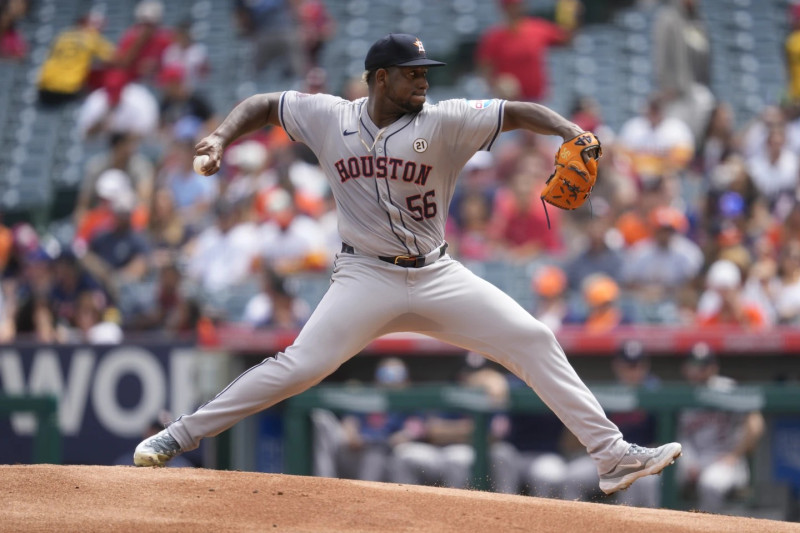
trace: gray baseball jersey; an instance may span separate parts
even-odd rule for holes
[[[292,139],[304,142],[315,152],[332,188],[339,215],[339,232],[343,240],[362,254],[375,256],[424,255],[439,247],[444,241],[445,222],[458,175],[465,164],[477,150],[489,150],[501,130],[504,100],[448,100],[434,105],[426,104],[420,113],[406,115],[386,128],[378,128],[369,117],[366,97],[353,102],[329,95],[319,94],[311,95],[288,90],[280,99],[279,117],[284,128]]]

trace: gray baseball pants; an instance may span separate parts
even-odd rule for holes
[[[184,451],[195,449],[202,438],[217,435],[242,419],[301,392],[318,383],[379,336],[397,331],[415,331],[480,354],[501,364],[526,382],[586,448],[601,474],[610,471],[627,451],[629,445],[571,366],[552,332],[509,296],[447,255],[434,263],[421,268],[403,268],[369,257],[340,253],[335,263],[330,287],[291,347],[245,371],[215,397],[191,414],[182,416],[168,428]]]

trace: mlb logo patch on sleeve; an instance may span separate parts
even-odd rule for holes
[[[469,100],[468,103],[470,106],[476,109],[485,109],[489,107],[494,103],[494,99],[488,99],[486,100]]]

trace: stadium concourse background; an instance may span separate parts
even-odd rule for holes
[[[291,297],[289,326],[273,327],[250,298],[265,291],[262,273],[256,268],[230,283],[213,284],[192,275],[190,248],[170,249],[174,262],[152,259],[145,274],[118,284],[112,299],[92,312],[100,331],[120,331],[93,344],[79,324],[55,320],[51,336],[33,326],[0,329],[0,463],[128,464],[133,447],[153,422],[193,409],[243,369],[291,343],[306,312],[318,302],[328,285],[329,261],[316,256],[280,274],[280,295]],[[792,251],[799,232],[794,204],[777,215],[754,187],[715,190],[714,169],[737,164],[733,157],[707,169],[705,144],[698,138],[698,156],[678,174],[679,192],[658,189],[685,209],[677,229],[703,249],[703,265],[679,290],[655,303],[620,277],[613,278],[621,324],[600,331],[587,328],[589,296],[568,267],[579,255],[577,232],[592,221],[589,211],[557,215],[555,242],[537,243],[536,252],[516,256],[507,249],[488,257],[471,257],[460,227],[453,228],[453,249],[477,273],[500,287],[536,314],[554,283],[563,285],[558,295],[567,313],[555,327],[569,358],[583,378],[593,386],[612,382],[611,360],[626,342],[637,339],[652,360],[652,369],[667,385],[682,384],[681,362],[697,344],[707,344],[719,359],[723,374],[753,388],[767,419],[767,431],[750,459],[753,472],[750,487],[730,500],[731,513],[785,520],[798,520],[800,406],[769,409],[770,399],[793,397],[800,374],[799,311],[781,318],[767,312],[757,327],[701,325],[695,313],[706,288],[707,268],[728,249],[736,260],[745,247],[750,262],[740,265],[743,285],[770,256],[783,260],[781,245]],[[26,12],[13,25],[28,47],[18,58],[0,58],[0,227],[9,235],[4,268],[3,325],[15,302],[33,293],[42,270],[23,268],[28,263],[51,269],[79,240],[75,208],[89,162],[107,149],[108,136],[86,137],[77,123],[85,97],[52,109],[39,105],[37,79],[54,38],[90,9],[105,16],[101,34],[115,44],[135,21],[136,0],[28,0]],[[323,85],[327,92],[344,94],[351,80],[361,75],[365,50],[378,37],[392,30],[419,34],[429,55],[448,62],[449,68],[431,71],[431,101],[452,97],[485,98],[489,90],[473,62],[478,38],[502,17],[496,1],[486,0],[329,0],[324,2],[335,28],[319,54],[319,69],[308,77],[294,75],[284,60],[255,68],[257,37],[244,34],[234,19],[234,0],[167,1],[163,19],[165,28],[187,21],[195,41],[206,46],[208,69],[195,88],[213,109],[212,121],[221,118],[238,102],[252,93]],[[608,148],[606,161],[621,161],[613,141],[628,120],[639,115],[655,88],[651,36],[659,1],[586,0],[583,21],[568,45],[550,48],[546,57],[550,84],[544,103],[571,117],[578,97],[593,97]],[[790,31],[789,0],[698,0],[699,12],[712,49],[708,85],[718,100],[730,106],[730,130],[743,137],[771,105],[783,102],[787,81],[781,48]],[[286,450],[306,445],[285,441],[284,404],[248,420],[188,457],[193,465],[288,473]],[[328,386],[370,381],[381,357],[400,356],[407,362],[414,384],[452,384],[465,362],[464,352],[414,334],[381,338],[325,381]],[[265,151],[252,151],[226,163],[225,180],[239,177],[250,155],[278,173],[305,156],[277,143]],[[495,161],[475,160],[471,171],[500,174],[517,149],[535,150],[546,167],[553,145],[508,137]],[[167,180],[171,163],[164,147],[179,139],[178,132],[160,130],[137,148],[155,169],[156,181]],[[606,243],[625,254],[627,230],[609,211],[621,207],[613,193],[598,189],[596,218],[608,222]],[[40,421],[3,401],[2,395],[19,399],[56,397],[57,417],[47,399],[37,405]],[[187,240],[215,224],[227,208],[208,205]],[[631,212],[647,190],[645,180],[633,179],[635,192],[622,186],[624,212]],[[525,11],[552,20],[557,0],[525,0]],[[558,266],[564,279],[540,277],[546,266]],[[158,98],[165,87],[153,79],[144,85]],[[269,252],[257,252],[254,263],[269,263]],[[161,306],[174,305],[176,317],[159,313]],[[55,423],[61,438],[46,437]],[[723,231],[731,220],[740,233]],[[775,272],[769,282],[784,283]],[[294,197],[302,212],[304,198]],[[2,9],[15,2],[0,1]]]

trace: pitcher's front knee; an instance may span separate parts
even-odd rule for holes
[[[319,383],[338,368],[339,364],[331,361],[327,361],[305,355],[296,355],[289,353],[279,353],[276,357],[278,363],[282,366],[284,370],[282,378],[284,386],[292,390],[304,390]]]
[[[545,346],[549,346],[557,343],[557,340],[553,331],[543,323],[538,321],[534,321],[528,325],[523,335],[524,335],[526,345]]]

